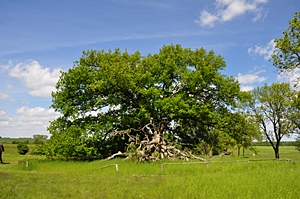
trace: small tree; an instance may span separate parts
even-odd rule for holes
[[[211,156],[211,146],[203,140],[195,147],[194,151],[196,154],[200,154],[206,156],[206,158],[209,156]]]
[[[29,148],[25,143],[20,143],[17,145],[18,153],[21,155],[25,155],[27,152],[28,154]]]
[[[38,134],[34,135],[33,134],[34,142],[32,143],[37,144],[44,144],[45,140],[49,137],[47,135],[43,135]]]
[[[249,112],[256,120],[260,125],[261,130],[268,141],[271,145],[273,149],[275,154],[275,158],[279,159],[279,148],[281,140],[285,136],[290,136],[297,131],[297,127],[294,123],[293,120],[298,111],[294,105],[294,97],[296,96],[296,92],[291,89],[289,83],[274,83],[270,86],[266,85],[257,88],[250,92],[251,98],[249,98],[245,104]]]

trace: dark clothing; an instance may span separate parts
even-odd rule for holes
[[[0,162],[3,163],[2,158],[2,153],[4,150],[4,146],[2,145],[0,145]]]

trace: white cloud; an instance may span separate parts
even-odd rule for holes
[[[58,68],[55,69],[51,72],[49,68],[46,68],[40,65],[37,61],[33,60],[28,63],[20,63],[15,66],[10,72],[9,75],[18,79],[25,83],[26,87],[27,87],[31,90],[27,93],[33,96],[42,97],[51,97],[51,92],[55,90],[55,85],[58,80],[60,73],[60,69]]]
[[[53,120],[59,116],[59,113],[55,113],[53,109],[47,109],[39,107],[31,108],[24,106],[15,110],[18,115],[12,117],[8,117],[6,113],[0,110],[0,136],[5,137],[31,137],[35,134],[40,134],[49,135],[47,131],[47,127],[49,126],[49,121]]]
[[[246,74],[244,74],[238,73],[238,76],[236,78],[239,82],[241,85],[241,90],[244,91],[248,91],[253,90],[256,84],[259,83],[266,81],[267,79],[266,77],[259,75],[262,73],[267,72],[264,70],[259,70],[259,67],[255,67],[253,70]]]
[[[264,77],[260,77],[259,74],[265,72],[264,70],[261,70],[255,73],[244,74],[244,75],[240,73],[238,73],[238,77],[236,78],[241,84],[256,83],[256,82],[259,83],[264,81],[268,78]]]
[[[274,39],[270,41],[267,45],[263,46],[261,46],[255,45],[255,48],[250,48],[248,49],[248,53],[254,55],[264,56],[265,61],[266,60],[270,60],[271,59],[271,55],[272,55],[275,48],[275,44]]]
[[[241,91],[250,91],[254,89],[254,86],[241,86]]]
[[[13,98],[9,97],[9,95],[2,93],[0,93],[0,100],[9,100],[10,102],[14,102],[15,100]]]
[[[244,13],[250,12],[254,14],[254,18],[251,20],[256,21],[266,16],[266,14],[262,8],[261,9],[260,4],[267,3],[268,0],[216,0],[215,7],[215,12],[213,13],[208,12],[207,10],[203,10],[200,15],[199,17],[200,18],[195,20],[195,23],[199,24],[201,26],[206,26],[213,27],[216,21],[223,22],[230,21],[241,15],[246,14]]]
[[[195,21],[195,22],[202,25],[202,26],[206,26],[213,27],[215,23],[216,20],[218,20],[218,17],[213,15],[208,12],[204,10],[200,15],[198,20],[197,18]]]
[[[1,122],[5,122],[7,120],[7,116],[5,111],[0,110],[0,125],[1,123]]]
[[[9,99],[9,96],[6,94],[0,93],[0,100],[5,99]]]
[[[11,60],[7,63],[9,64],[4,65],[0,65],[0,74],[8,70],[12,65],[12,61]]]

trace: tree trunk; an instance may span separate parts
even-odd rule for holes
[[[238,157],[240,157],[240,147],[238,147]]]
[[[279,146],[276,145],[275,149],[274,147],[275,158],[278,159],[279,159]]]
[[[243,146],[243,157],[246,157],[244,156],[245,154],[245,148]]]

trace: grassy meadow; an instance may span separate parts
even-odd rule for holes
[[[292,198],[290,199],[300,198],[298,190],[300,185],[300,153],[291,146],[282,146],[280,155],[282,159],[293,159],[293,161],[251,161],[266,158],[273,158],[274,156],[271,146],[257,146],[258,152],[257,156],[252,156],[252,152],[246,151],[247,158],[237,157],[236,153],[233,157],[216,158],[210,161],[209,168],[206,170],[206,164],[193,164],[175,165],[165,164],[163,173],[161,169],[162,163],[170,163],[170,161],[165,162],[147,163],[138,163],[131,161],[124,161],[121,159],[115,159],[107,161],[71,161],[47,160],[42,156],[25,155],[25,156],[18,155],[15,144],[4,144],[5,148],[3,155],[4,164],[0,164],[0,198],[6,199],[15,198],[133,198],[232,198]],[[115,166],[100,168],[112,164],[118,164],[118,173]],[[178,160],[174,163],[187,163]],[[31,149],[35,145],[29,145]]]

